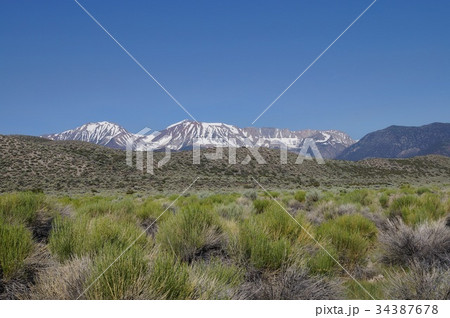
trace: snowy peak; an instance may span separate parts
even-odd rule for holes
[[[88,142],[106,146],[113,148],[121,148],[125,146],[128,139],[134,137],[134,135],[130,133],[122,127],[114,123],[104,121],[99,122],[91,122],[75,128],[71,130],[68,130],[58,134],[43,135],[42,137],[54,140],[75,140]]]
[[[223,123],[209,123],[184,120],[168,126],[162,131],[143,136],[130,133],[121,126],[106,121],[86,124],[71,130],[56,134],[41,136],[54,140],[79,140],[115,148],[125,149],[128,141],[133,141],[137,149],[145,149],[160,150],[166,148],[173,150],[181,150],[190,148],[196,142],[203,147],[225,147],[229,146],[240,147],[247,145],[249,140],[253,145],[272,148],[277,147],[281,144],[285,145],[292,151],[298,151],[306,138],[312,138],[316,143],[324,158],[334,158],[346,148],[354,143],[350,136],[341,131],[331,130],[320,131],[311,129],[294,131],[288,129],[268,128],[257,128],[253,127],[241,128]]]
[[[207,147],[228,146],[229,144],[232,146],[241,146],[229,139],[243,139],[246,137],[242,131],[242,130],[234,126],[222,123],[213,123],[199,122],[187,120],[184,120],[180,122],[169,126],[166,129],[162,130],[158,136],[154,138],[152,148],[154,149],[169,148],[175,150],[179,150],[191,146],[196,141],[200,146]]]

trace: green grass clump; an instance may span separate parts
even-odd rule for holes
[[[335,258],[337,260],[339,257],[335,248],[330,244],[322,244],[326,251],[319,247],[313,255],[309,256],[307,261],[307,265],[311,273],[320,275],[327,274],[331,274],[338,268],[338,264],[336,263]]]
[[[106,200],[100,200],[96,202],[86,204],[79,208],[80,214],[85,214],[94,217],[100,216],[108,214],[119,215],[128,215],[132,213],[135,209],[135,205],[133,201],[129,198],[127,199],[112,201]]]
[[[54,228],[50,235],[49,240],[49,247],[52,252],[57,255],[60,260],[66,260],[70,258],[74,253],[75,247],[79,239],[76,237],[74,221],[72,219],[68,219],[60,217],[57,217],[53,222],[53,226]]]
[[[286,264],[287,261],[294,245],[303,246],[311,243],[311,237],[306,233],[305,229],[310,233],[312,232],[311,225],[306,222],[300,214],[294,219],[275,202],[270,202],[263,213],[254,215],[240,224],[239,235],[239,248],[244,259],[250,261],[256,268],[261,269],[275,270]]]
[[[430,193],[432,192],[429,188],[425,187],[419,187],[416,191],[417,194],[420,195],[421,195],[425,193]]]
[[[291,248],[290,244],[287,239],[283,238],[276,240],[274,240],[268,235],[253,221],[245,221],[240,230],[239,243],[244,260],[248,260],[255,268],[263,270],[277,270],[287,261]]]
[[[382,208],[387,208],[389,204],[389,195],[385,193],[382,193],[380,197],[379,198],[379,202]]]
[[[267,196],[271,198],[276,198],[280,196],[280,192],[276,191],[270,191],[266,192],[268,193],[264,192],[264,196]]]
[[[446,214],[446,210],[440,199],[439,195],[432,193],[424,193],[419,197],[416,195],[405,195],[394,200],[389,208],[388,213],[389,216],[400,216],[404,222],[410,225],[417,225],[429,220],[432,221],[437,220]]]
[[[57,218],[54,222],[54,229],[51,234],[49,240],[49,246],[51,251],[58,256],[61,260],[65,260],[73,256],[92,255],[103,253],[103,249],[114,246],[122,250],[139,237],[135,244],[138,246],[144,246],[147,241],[146,235],[141,235],[143,230],[139,228],[132,220],[117,219],[110,216],[103,216],[94,218],[90,218],[84,215],[80,215],[75,220],[67,218]]]
[[[1,219],[0,220],[0,240],[1,244],[0,253],[0,268],[5,279],[9,279],[19,270],[23,267],[23,263],[25,259],[31,251],[33,246],[31,233],[24,225],[18,224],[8,224]]]
[[[141,220],[151,219],[153,220],[159,217],[164,211],[165,210],[161,203],[152,199],[147,199],[145,202],[136,209],[136,216]]]
[[[206,207],[197,204],[195,205],[187,206],[182,209],[176,214],[169,217],[160,227],[156,236],[156,240],[160,243],[162,248],[166,251],[173,254],[182,261],[191,261],[198,254],[209,249],[220,248],[223,238],[223,230],[217,215],[211,211]]]
[[[347,291],[347,295],[348,299],[361,300],[372,300],[371,294],[375,299],[386,299],[384,290],[385,284],[382,280],[376,281],[365,281],[361,280],[357,281],[365,288],[363,290],[354,280],[350,279],[346,283]]]
[[[260,213],[264,212],[264,211],[271,203],[271,201],[267,199],[257,199],[253,201],[254,208],[256,212],[256,213]]]
[[[338,253],[340,261],[350,266],[354,266],[363,263],[367,255],[368,250],[372,246],[376,239],[377,234],[377,230],[373,222],[358,214],[352,215],[344,215],[332,220],[327,221],[321,224],[317,230],[318,237],[324,240],[329,239],[331,243],[336,249]]]
[[[149,283],[152,291],[162,299],[191,299],[193,292],[193,286],[189,279],[188,266],[184,263],[177,260],[163,252],[159,254],[152,264],[152,266],[149,278]]]
[[[302,219],[301,214],[295,220],[275,202],[271,202],[265,209],[265,212],[252,216],[252,221],[265,233],[272,239],[277,240],[285,238],[293,242],[302,240],[307,238],[307,234],[302,229],[298,222],[304,226],[305,228],[310,226]]]
[[[370,193],[368,189],[358,189],[347,193],[343,195],[341,200],[345,203],[354,203],[359,204],[362,206],[369,206],[372,201],[370,195]]]
[[[124,253],[124,249],[118,245],[111,244],[104,247],[101,254],[94,258],[94,267],[89,278],[86,280],[86,287],[96,280],[87,293],[86,297],[89,299],[109,299],[113,300],[124,299],[136,299],[146,295],[148,292],[148,283],[146,277],[148,270],[148,265],[145,259],[145,253],[143,249],[136,245],[134,245]],[[118,260],[117,257],[122,254]]]
[[[404,196],[394,199],[391,204],[388,211],[388,215],[391,217],[399,216],[408,224],[414,224],[417,220],[417,215],[419,203],[419,198],[414,195],[404,195]]]
[[[306,192],[302,190],[298,190],[300,191],[295,192],[294,197],[294,199],[300,202],[304,202],[306,199]]]
[[[13,193],[0,195],[0,218],[7,220],[10,222],[20,223],[29,225],[33,223],[36,218],[37,211],[45,207],[45,195],[40,193],[24,192],[19,192],[17,193]]]
[[[419,215],[421,216],[420,221],[430,220],[433,221],[437,220],[444,216],[444,215],[450,211],[445,209],[443,202],[438,194],[430,193],[425,193],[420,197],[421,209],[422,213]]]

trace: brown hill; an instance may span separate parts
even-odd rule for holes
[[[252,177],[271,189],[278,188],[295,188],[309,186],[387,186],[405,183],[417,184],[448,183],[450,175],[450,158],[435,155],[405,159],[373,159],[356,162],[328,160],[322,165],[306,160],[301,164],[294,164],[297,154],[289,153],[288,164],[280,164],[279,159],[279,151],[272,149],[260,149],[260,153],[267,163],[260,165],[253,159],[246,165],[242,164],[228,165],[227,149],[223,160],[206,160],[203,156],[199,165],[193,165],[192,150],[172,153],[170,162],[160,168],[155,169],[154,175],[144,173],[126,165],[125,152],[83,142],[69,141],[52,141],[37,137],[0,135],[0,192],[19,190],[36,189],[52,192],[74,191],[79,192],[102,191],[108,190],[115,191],[179,191],[185,189],[196,177],[200,177],[195,185],[195,189],[217,190],[228,190],[257,187]],[[237,149],[237,163],[241,162],[248,155],[248,149]],[[155,153],[155,163],[163,157],[163,153]],[[213,148],[201,152],[214,152]]]

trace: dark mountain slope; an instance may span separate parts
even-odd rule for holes
[[[446,156],[450,156],[450,123],[434,123],[418,127],[392,126],[385,129],[369,133],[360,140],[343,151],[337,158],[343,160],[350,160],[354,161],[369,158],[405,158],[433,154],[437,154]]]

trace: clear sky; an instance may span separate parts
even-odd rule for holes
[[[223,122],[246,128],[373,0],[243,1],[210,1],[163,0],[159,1],[78,0],[126,48],[200,121]],[[450,0],[378,0],[272,107],[254,126],[299,129],[337,129],[345,131],[355,138],[360,138],[368,132],[392,125],[421,125],[437,121],[450,122]],[[0,5],[0,133],[37,135],[70,129],[87,122],[105,120],[115,122],[134,133],[147,126],[157,130],[188,117],[89,17],[73,0],[1,0]]]

